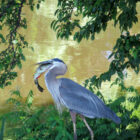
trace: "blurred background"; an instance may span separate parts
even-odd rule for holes
[[[89,78],[95,75],[99,76],[102,73],[108,70],[109,64],[111,60],[107,59],[112,49],[115,44],[116,40],[120,35],[119,27],[113,28],[113,22],[110,22],[106,31],[96,35],[95,41],[87,40],[82,40],[79,44],[71,38],[68,40],[57,39],[56,34],[50,27],[51,22],[55,19],[54,13],[57,7],[57,0],[48,0],[41,3],[39,11],[37,9],[33,12],[25,6],[22,15],[27,17],[27,22],[28,26],[27,30],[20,30],[25,36],[25,38],[29,43],[32,48],[33,46],[34,52],[30,49],[25,49],[24,53],[26,57],[26,60],[23,64],[22,70],[17,68],[18,73],[18,77],[13,81],[11,86],[5,87],[5,90],[0,89],[0,111],[2,112],[10,109],[10,105],[6,105],[5,102],[10,96],[10,92],[13,90],[19,89],[23,97],[26,97],[30,89],[32,89],[34,93],[34,100],[33,104],[36,106],[40,106],[44,105],[45,106],[53,102],[51,96],[48,92],[45,85],[44,80],[44,75],[39,80],[40,85],[45,89],[43,93],[40,93],[34,83],[33,76],[37,67],[34,64],[38,62],[54,58],[59,58],[63,60],[68,66],[68,70],[65,76],[83,85],[84,81]],[[110,82],[104,82],[101,90],[106,99],[112,98],[117,96],[118,87],[114,86],[110,89]],[[124,82],[128,85],[134,85],[138,90],[140,87],[140,80],[139,75],[134,74],[131,70],[128,70],[128,75]],[[130,31],[132,33],[136,33],[140,32],[140,23],[136,23]],[[138,6],[138,17],[140,21],[140,6]],[[86,22],[85,18],[82,23]],[[0,49],[2,50],[2,46]]]

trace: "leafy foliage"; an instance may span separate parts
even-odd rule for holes
[[[19,91],[13,91],[12,94],[13,98],[12,96],[8,101],[8,102],[14,105],[14,109],[6,114],[4,114],[1,118],[5,118],[6,124],[5,129],[5,133],[4,138],[8,138],[16,140],[20,139],[37,140],[46,140],[44,139],[54,140],[54,139],[58,140],[62,139],[63,140],[72,140],[73,138],[73,133],[72,122],[68,111],[66,110],[60,115],[54,107],[55,106],[49,105],[46,109],[45,107],[39,108],[35,108],[31,105],[33,100],[33,93],[34,92],[30,91],[28,97],[23,101]],[[105,119],[87,119],[87,120],[94,132],[95,138],[95,139],[99,140],[104,139],[110,140],[121,139],[121,140],[136,139],[140,137],[139,133],[140,127],[140,118],[134,114],[134,109],[136,109],[133,105],[135,106],[138,102],[135,102],[137,97],[134,98],[130,100],[123,96],[113,101],[105,101],[109,104],[107,104],[110,108],[116,112],[121,119],[121,124],[119,125],[109,120]],[[90,135],[87,128],[86,127],[80,118],[79,116],[77,119],[77,134],[79,139],[90,139]],[[133,102],[133,104],[131,108],[130,107],[130,103],[127,107],[126,102],[130,102],[129,103]],[[30,102],[29,98],[31,98]]]
[[[93,0],[88,0],[90,1],[82,0],[70,0],[66,1],[62,0],[58,0],[58,8],[55,13],[57,19],[52,22],[51,26],[57,33],[57,37],[60,38],[64,38],[68,39],[70,37],[69,36],[73,35],[73,39],[78,41],[79,43],[83,38],[87,39],[91,38],[93,40],[95,39],[95,35],[96,33],[100,33],[101,30],[105,31],[109,21],[113,21],[115,26],[119,24],[120,29],[121,33],[120,37],[117,39],[116,44],[113,48],[113,51],[109,58],[113,57],[113,61],[110,63],[109,70],[98,77],[94,76],[91,79],[97,87],[100,87],[102,82],[107,80],[110,81],[112,76],[117,73],[118,77],[115,82],[117,84],[121,83],[122,86],[124,74],[122,73],[128,68],[132,68],[137,74],[139,73],[140,57],[140,34],[136,34],[132,35],[129,33],[129,29],[131,29],[133,25],[134,24],[138,22],[137,13],[136,7],[139,0],[98,0],[99,1]],[[82,22],[83,18],[87,18],[87,20],[85,24],[83,26]]]
[[[0,140],[3,140],[4,128],[5,123],[5,119],[3,117],[2,122],[2,124],[0,134]]]
[[[111,85],[111,86],[116,85],[120,86],[122,91],[129,92],[134,92],[138,94],[137,90],[132,86],[128,87],[124,84],[124,75],[125,77],[127,76],[123,73],[129,68],[131,68],[137,74],[139,73],[140,59],[140,34],[130,36],[129,32],[125,35],[121,35],[121,36],[117,41],[117,42],[113,49],[112,54],[108,57],[113,59],[110,64],[109,69],[107,72],[101,74],[99,77],[95,76],[94,76],[90,78],[85,81],[85,86],[89,86],[89,89],[92,89],[94,85],[95,87],[93,88],[100,88],[102,83],[103,82],[107,81],[111,81],[111,77],[116,74],[117,74],[117,78],[115,79]]]
[[[74,32],[74,36],[73,38],[79,42],[84,38],[88,39],[90,38],[94,41],[95,33],[99,33],[102,30],[106,30],[107,25],[109,21],[113,20],[114,22],[114,26],[116,26],[119,22],[120,30],[122,31],[130,29],[133,25],[134,23],[138,22],[136,6],[138,0],[125,0],[127,1],[121,0],[97,0],[99,1],[93,0],[88,0],[90,1],[84,0],[67,0],[69,1],[62,0],[58,0],[58,8],[55,13],[57,17],[57,19],[53,21],[51,26],[56,32],[57,30],[57,37],[59,37],[68,39],[69,36],[72,35],[73,31],[75,31],[76,28],[76,32]],[[80,20],[82,23],[82,18],[78,18],[82,15],[83,18],[87,17],[89,19],[88,20],[85,25],[81,25]]]
[[[39,4],[44,0],[37,0],[39,1],[35,3],[33,0],[26,0],[28,1],[22,0],[1,0],[0,3],[0,42],[1,46],[5,47],[0,53],[0,88],[3,88],[8,85],[11,84],[11,80],[15,79],[17,76],[17,72],[14,71],[14,69],[17,65],[20,69],[22,66],[22,61],[25,61],[25,57],[23,53],[23,48],[27,48],[28,46],[28,42],[24,39],[24,35],[23,35],[19,32],[18,32],[20,28],[26,29],[27,27],[26,17],[22,15],[22,11],[24,6],[27,5],[33,10],[35,6],[38,8],[39,8]]]
[[[89,88],[91,91],[96,93],[121,119],[121,124],[117,125],[110,120],[102,119],[87,119],[88,122],[94,131],[95,139],[100,140],[104,139],[111,140],[122,139],[120,140],[137,139],[140,137],[140,123],[139,112],[140,96],[138,95],[127,98],[125,95],[115,100],[105,100],[99,89],[103,81],[110,80],[113,75],[117,74],[118,76],[112,85],[117,84],[126,92],[138,92],[131,86],[126,88],[123,81],[124,76],[123,71],[127,68],[132,68],[137,73],[139,73],[140,53],[140,34],[131,35],[128,30],[137,22],[138,22],[136,6],[139,0],[73,0],[58,0],[58,8],[55,13],[57,19],[52,22],[51,26],[57,33],[57,37],[68,39],[70,35],[73,35],[73,39],[79,42],[83,39],[90,39],[94,40],[96,34],[106,30],[109,21],[113,21],[115,26],[119,24],[121,33],[126,30],[128,32],[124,35],[122,34],[118,39],[111,55],[109,57],[114,59],[110,64],[109,70],[98,77],[95,76],[85,81],[85,86]],[[13,97],[9,98],[7,102],[13,104],[13,110],[0,117],[3,121],[0,133],[0,138],[2,139],[4,133],[4,138],[8,138],[16,140],[24,139],[35,140],[55,139],[58,140],[60,139],[65,140],[72,139],[72,132],[73,134],[72,123],[68,111],[66,111],[60,116],[57,112],[54,107],[50,105],[47,109],[43,108],[36,108],[32,106],[33,100],[33,92],[30,90],[28,97],[24,100],[21,96],[19,90],[11,92]],[[27,29],[26,17],[21,15],[24,5],[28,5],[32,11],[35,8],[39,9],[42,0],[35,1],[31,0],[8,0],[6,1],[2,0],[0,3],[0,41],[1,45],[6,46],[5,50],[0,52],[0,87],[3,88],[11,83],[11,82],[18,74],[13,70],[17,65],[20,69],[22,66],[22,60],[26,61],[22,49],[28,47],[28,42],[25,40],[23,35],[17,31],[21,28]],[[78,118],[77,123],[78,139],[90,139],[90,135],[83,122]],[[82,20],[80,16],[84,18],[88,18],[87,22],[83,25],[81,24]],[[6,125],[3,124],[5,119]],[[4,125],[6,130],[4,132]],[[2,32],[6,30],[6,33]]]

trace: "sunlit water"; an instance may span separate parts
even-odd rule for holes
[[[52,103],[52,99],[46,88],[44,81],[44,75],[39,79],[40,85],[45,89],[43,93],[40,93],[34,83],[33,76],[36,69],[35,63],[46,60],[54,58],[58,58],[63,59],[68,66],[68,71],[65,77],[69,78],[81,84],[83,84],[85,80],[95,75],[99,75],[104,72],[108,70],[108,67],[110,62],[107,58],[108,54],[108,51],[111,51],[116,41],[120,34],[118,27],[114,28],[112,22],[110,22],[108,27],[106,31],[96,35],[96,39],[94,41],[88,40],[84,40],[79,44],[71,39],[67,40],[60,40],[62,39],[56,40],[56,34],[50,27],[51,22],[55,19],[54,15],[53,15],[56,8],[57,2],[51,0],[47,0],[46,3],[42,3],[40,9],[32,13],[27,7],[23,14],[27,16],[28,22],[28,29],[23,32],[30,45],[34,48],[34,53],[32,50],[28,49],[25,50],[26,61],[23,62],[23,66],[21,70],[18,69],[18,76],[13,82],[11,86],[9,86],[2,90],[0,88],[0,110],[7,110],[11,106],[5,105],[5,101],[10,97],[10,91],[12,90],[19,89],[21,92],[23,97],[26,97],[29,91],[33,89],[34,95],[34,105],[38,106],[45,105]],[[115,97],[118,91],[118,87],[116,86],[110,88],[110,82],[105,82],[107,83],[103,83],[102,90],[103,95],[107,98],[111,98]],[[132,71],[128,70],[128,77],[126,80],[127,85],[134,85],[139,89],[140,81],[139,77],[135,75]],[[131,31],[131,33],[136,33],[140,32],[140,24],[136,24]],[[140,13],[138,16],[140,20]]]

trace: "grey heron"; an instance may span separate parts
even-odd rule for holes
[[[38,79],[44,72],[45,74],[45,82],[48,90],[51,94],[53,98],[57,108],[60,113],[63,111],[63,107],[65,107],[69,109],[73,124],[74,136],[74,140],[77,140],[76,125],[76,115],[78,114],[81,118],[85,124],[89,131],[91,136],[91,140],[95,139],[94,138],[94,135],[92,130],[88,124],[85,118],[85,117],[92,118],[105,118],[113,120],[114,122],[119,124],[121,121],[119,117],[110,109],[104,104],[102,100],[98,98],[95,94],[88,90],[86,88],[71,80],[66,78],[57,78],[57,76],[66,74],[67,69],[67,65],[61,60],[57,58],[55,58],[50,60],[37,63],[39,66],[36,71],[34,78],[36,84],[38,88],[42,93],[43,89],[38,83]]]

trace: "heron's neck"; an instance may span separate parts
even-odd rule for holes
[[[56,82],[57,81],[56,76],[55,74],[49,71],[49,73],[48,71],[45,75],[45,80],[48,86],[49,83],[53,84],[52,83],[52,82]]]
[[[51,94],[56,104],[57,108],[59,111],[60,112],[62,112],[62,102],[60,96],[59,88],[61,83],[61,80],[60,80],[55,77],[59,75],[54,74],[54,73],[50,71],[46,73],[45,76],[45,82],[48,90]]]

